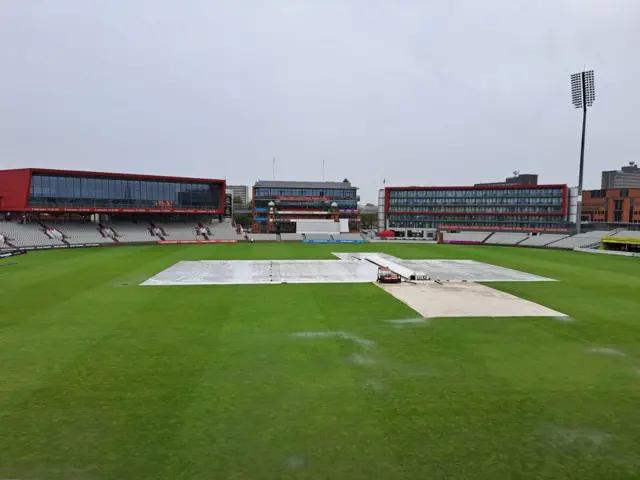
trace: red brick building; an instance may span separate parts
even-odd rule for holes
[[[582,216],[583,221],[612,224],[617,223],[625,224],[632,223],[640,223],[640,188],[624,188],[620,189],[596,190],[584,191],[582,197]]]

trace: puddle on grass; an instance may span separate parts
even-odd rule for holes
[[[625,356],[627,355],[623,352],[619,350],[611,348],[601,347],[595,347],[587,349],[589,352],[597,354],[616,356]]]
[[[546,436],[550,437],[552,444],[559,446],[566,445],[580,444],[593,447],[602,447],[614,438],[614,436],[603,431],[587,429],[569,429],[553,423],[549,423],[541,426],[541,432]]]
[[[293,470],[297,470],[305,467],[306,465],[306,460],[304,456],[298,455],[293,455],[286,458],[286,465],[288,469]]]
[[[347,362],[353,364],[367,366],[373,365],[377,363],[377,361],[369,356],[363,355],[357,353],[351,355],[347,358]]]
[[[369,379],[364,383],[364,387],[369,390],[375,393],[380,394],[385,392],[389,390],[389,387],[382,381],[378,379]]]
[[[376,346],[376,342],[350,333],[339,331],[334,332],[296,332],[289,335],[294,337],[309,338],[328,338],[332,337],[345,339],[346,340],[350,340],[357,344],[366,348],[372,348]]]
[[[387,320],[386,323],[392,324],[396,328],[402,328],[406,326],[423,325],[427,324],[429,321],[429,319],[421,317],[415,318],[402,319],[392,320]]]
[[[297,332],[290,334],[290,336],[308,338],[323,338],[340,336],[342,332]]]

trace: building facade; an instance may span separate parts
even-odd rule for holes
[[[497,182],[483,183],[475,184],[475,186],[495,186],[518,185],[538,185],[538,174],[521,174],[517,172],[514,172],[514,176],[506,178],[504,182]]]
[[[249,191],[248,186],[242,185],[228,185],[226,189],[230,190],[234,201],[237,199],[241,203],[245,205],[249,202]]]
[[[28,214],[46,213],[50,215],[75,214],[80,215],[103,214],[199,214],[222,215],[224,208],[225,180],[114,173],[27,168],[21,169],[0,171],[0,212]]]
[[[358,232],[360,228],[360,217],[358,209],[358,199],[357,190],[348,180],[340,182],[307,182],[285,181],[258,181],[253,187],[252,212],[252,232],[257,233],[279,233],[296,232],[296,220],[331,220],[348,219],[349,231]]]
[[[603,171],[601,181],[601,190],[629,188],[640,188],[640,167],[637,166],[635,162],[630,162],[629,166],[623,166],[620,170],[608,171]]]
[[[385,228],[401,231],[427,229],[455,229],[459,227],[515,230],[545,231],[564,230],[568,228],[568,209],[569,193],[566,185],[511,185],[507,186],[420,187],[389,187],[385,189],[384,208]]]
[[[582,218],[583,222],[610,224],[636,224],[640,223],[640,188],[633,189],[629,188],[622,188],[618,189],[607,189],[583,191],[582,198]]]

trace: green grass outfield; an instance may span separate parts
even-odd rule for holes
[[[543,478],[610,479],[640,477],[640,263],[637,259],[533,249],[483,246],[242,244],[235,245],[155,246],[40,252],[2,261],[19,263],[0,268],[0,478],[37,479],[362,479]],[[399,328],[386,321],[415,316],[406,306],[372,284],[146,287],[136,285],[179,260],[331,258],[330,251],[377,251],[405,258],[473,259],[554,278],[560,282],[506,283],[492,286],[570,315],[573,323],[550,318],[448,318]],[[356,338],[298,338],[291,332],[346,331]],[[374,340],[375,346],[359,344],[358,339]]]

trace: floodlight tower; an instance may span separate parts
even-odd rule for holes
[[[594,74],[593,70],[584,71],[571,75],[571,86],[572,102],[575,108],[582,108],[583,112],[582,132],[579,171],[577,212],[576,225],[577,234],[581,232],[582,198],[584,161],[585,139],[587,107],[591,107],[595,99]]]

